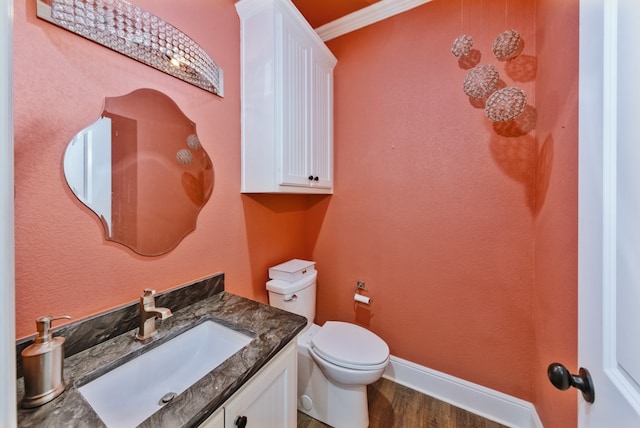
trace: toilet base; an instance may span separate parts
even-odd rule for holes
[[[303,332],[298,338],[298,409],[309,416],[335,428],[366,428],[369,424],[367,396],[367,385],[338,385],[327,378],[313,360],[309,352],[309,344],[310,338],[320,327],[313,324],[309,329]]]

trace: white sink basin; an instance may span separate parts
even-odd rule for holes
[[[163,396],[167,402],[174,396],[179,394],[252,341],[253,338],[212,321],[206,321],[150,351],[145,353],[88,383],[79,388],[80,392],[108,427],[135,427],[163,406]]]

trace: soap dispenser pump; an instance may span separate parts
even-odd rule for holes
[[[51,330],[51,322],[60,319],[71,319],[69,315],[55,317],[44,316],[37,319],[36,324],[38,333],[33,343],[21,352],[24,377],[25,394],[21,404],[25,408],[33,408],[44,404],[52,400],[61,394],[65,388],[63,376],[64,350],[64,337],[53,337]]]

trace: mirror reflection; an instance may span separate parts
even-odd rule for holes
[[[77,134],[68,145],[64,157],[64,172],[68,185],[79,200],[93,211],[100,219],[104,228],[105,239],[123,244],[142,255],[153,256],[164,254],[177,246],[183,238],[195,229],[198,214],[211,195],[213,187],[213,166],[198,137],[195,124],[186,117],[172,99],[160,92],[150,89],[140,89],[124,96],[106,98],[103,112],[97,121]]]

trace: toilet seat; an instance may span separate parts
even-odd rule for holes
[[[311,348],[319,357],[335,365],[356,370],[374,370],[383,368],[388,364],[389,356],[389,349],[386,343],[371,331],[351,323],[335,321],[327,321],[311,339]]]

